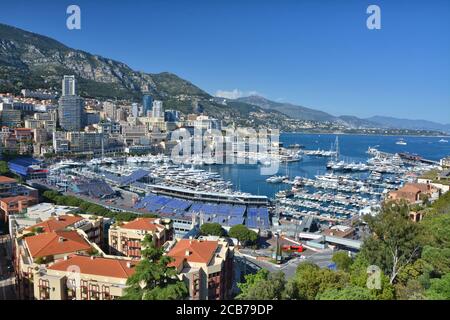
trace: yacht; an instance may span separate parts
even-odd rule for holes
[[[444,139],[440,139],[439,142],[440,143],[448,143],[448,140]]]
[[[398,145],[407,145],[407,142],[402,139],[399,140],[395,143]]]

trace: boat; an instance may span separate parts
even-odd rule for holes
[[[402,139],[399,140],[395,143],[398,145],[407,145],[407,142]]]
[[[448,143],[448,140],[444,139],[440,139],[439,142],[440,143]]]

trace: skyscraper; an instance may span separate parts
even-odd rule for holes
[[[153,103],[152,113],[152,117],[155,118],[164,118],[164,114],[163,105],[162,101],[155,100]]]
[[[59,122],[62,129],[69,131],[79,131],[83,129],[85,125],[86,121],[86,117],[84,109],[84,100],[80,97],[76,95],[76,81],[75,76],[64,76],[62,84],[62,95],[59,100],[59,110],[58,108]]]
[[[139,115],[139,107],[137,103],[132,103],[131,112],[133,117],[137,118]]]
[[[143,116],[149,116],[149,112],[153,111],[152,110],[152,106],[153,100],[151,96],[147,94],[144,94],[143,97],[143,103],[142,101],[143,107]]]
[[[69,76],[65,75],[62,84],[62,96],[72,96],[76,95],[76,81],[75,76]]]

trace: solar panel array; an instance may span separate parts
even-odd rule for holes
[[[224,226],[232,226],[245,223],[249,228],[269,229],[269,216],[267,208],[248,208],[244,205],[217,204],[211,203],[203,203],[151,194],[144,197],[136,204],[134,208],[160,214],[166,217],[181,218],[191,218],[193,214],[203,219],[203,223],[218,223]],[[247,211],[247,220],[244,216]]]

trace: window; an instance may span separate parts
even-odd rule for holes
[[[48,280],[40,279],[39,280],[39,299],[42,300],[49,300],[50,298],[50,285]]]

